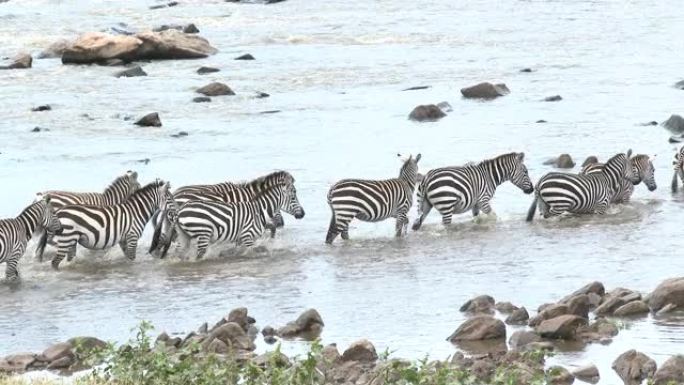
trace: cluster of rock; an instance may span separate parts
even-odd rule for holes
[[[9,355],[0,359],[0,373],[21,373],[33,370],[56,370],[64,373],[68,373],[87,368],[87,363],[82,359],[89,356],[94,351],[105,348],[107,345],[105,342],[94,337],[76,337],[64,342],[58,343],[51,346],[46,349],[41,353],[21,353]]]

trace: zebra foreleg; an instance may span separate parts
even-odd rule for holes
[[[396,219],[395,230],[395,237],[401,237],[403,236],[408,225],[408,221],[407,214],[404,212],[399,212],[401,213],[397,213]]]
[[[273,217],[273,225],[277,228],[282,228],[284,225],[284,220],[281,212],[279,211],[275,213]]]

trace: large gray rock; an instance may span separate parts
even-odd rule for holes
[[[567,314],[542,321],[535,329],[536,333],[545,338],[570,340],[575,339],[576,333],[578,328],[587,324],[587,319],[574,315]]]
[[[353,343],[344,352],[341,357],[343,361],[375,362],[378,358],[374,345],[369,341],[364,339]]]
[[[654,385],[684,384],[684,355],[678,355],[670,358],[662,364],[660,368],[656,372],[654,378]]]
[[[575,369],[572,373],[576,378],[584,382],[595,384],[600,380],[600,376],[598,368],[593,364],[585,366]]]
[[[630,350],[620,355],[613,363],[612,366],[613,369],[623,381],[625,385],[631,385],[640,384],[645,380],[654,376],[657,366],[655,361],[646,355],[635,350]]]
[[[684,119],[681,115],[673,114],[665,121],[660,124],[670,131],[674,133],[684,133]]]
[[[0,70],[19,69],[27,69],[32,67],[32,58],[30,54],[24,53],[18,55],[11,60],[8,65],[0,65]]]
[[[502,321],[490,316],[477,316],[467,320],[456,329],[446,340],[453,342],[462,341],[473,341],[495,339],[506,339],[506,329],[505,325]]]
[[[543,340],[539,335],[530,331],[523,330],[519,330],[514,332],[511,336],[509,340],[510,347],[514,350],[523,350],[528,345],[534,343],[542,342]]]
[[[36,355],[29,353],[22,353],[20,354],[15,354],[4,357],[0,359],[0,373],[20,373],[28,370],[31,365],[36,361]]]
[[[436,105],[432,104],[427,105],[420,105],[414,108],[409,115],[407,119],[419,122],[424,122],[435,121],[439,120],[447,115],[445,112]]]
[[[469,300],[462,305],[459,310],[462,312],[475,313],[493,313],[493,309],[495,308],[495,299],[488,295],[481,295],[476,297]]]
[[[666,280],[659,285],[649,296],[649,306],[652,312],[657,312],[670,303],[680,309],[684,306],[684,277],[679,277]]]
[[[217,82],[213,82],[206,85],[196,90],[196,92],[208,96],[234,95],[235,94],[230,87],[223,83]]]
[[[321,332],[324,325],[323,321],[319,313],[314,309],[309,309],[304,312],[293,322],[291,322],[284,326],[278,329],[278,335],[284,338],[297,338],[297,337],[311,340],[317,337]]]
[[[497,84],[493,84],[488,82],[484,82],[470,87],[462,88],[461,91],[462,95],[466,98],[491,99],[501,96],[507,95],[510,91],[504,83]]]
[[[256,348],[253,342],[239,325],[233,322],[228,322],[212,330],[203,342],[204,347],[206,350],[215,338],[223,342],[228,346],[238,350],[248,351],[252,351]]]
[[[637,301],[633,301],[621,306],[614,311],[612,315],[619,317],[631,316],[642,315],[649,313],[649,306],[644,301],[638,300]]]
[[[505,323],[511,325],[525,325],[529,319],[529,315],[525,307],[523,307],[513,311],[510,315],[506,318]]]

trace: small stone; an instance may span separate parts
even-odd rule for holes
[[[186,25],[185,25],[182,30],[183,33],[192,34],[200,33],[200,31],[196,26],[195,24],[191,23]]]
[[[258,91],[256,93],[256,98],[267,98],[271,96],[267,93]]]
[[[407,88],[402,90],[403,91],[409,91],[420,90],[424,90],[429,88],[432,86],[427,85],[425,86],[416,86]]]
[[[277,338],[274,336],[266,336],[265,335],[264,340],[267,344],[273,344],[277,342]]]
[[[547,123],[547,121],[542,119],[538,120],[537,119],[536,123]]]
[[[197,71],[197,73],[201,75],[206,74],[218,72],[220,71],[220,69],[212,67],[208,67],[202,66]]]
[[[262,335],[267,336],[275,336],[276,334],[276,330],[271,326],[267,326],[262,329]]]
[[[146,115],[140,119],[136,122],[134,124],[139,126],[148,127],[152,126],[153,127],[161,127],[162,125],[160,118],[158,114],[159,113],[154,112]]]
[[[130,77],[147,76],[147,73],[140,66],[136,66],[116,73],[114,76],[118,78],[125,77]]]
[[[371,342],[367,340],[361,340],[355,342],[350,345],[348,349],[343,352],[342,356],[342,360],[347,361],[372,362],[375,362],[378,358],[375,348]]]
[[[530,68],[524,68],[519,71],[522,73],[530,73],[534,71]]]
[[[461,89],[462,95],[467,98],[492,99],[501,96],[507,95],[510,91],[505,84],[501,83],[499,84],[495,84],[484,82],[473,86]]]
[[[598,368],[592,364],[585,366],[581,367],[573,371],[572,373],[575,377],[581,381],[590,383],[595,385],[600,380],[600,376]]]
[[[683,80],[681,81],[680,81],[674,84],[674,87],[681,90],[684,90],[684,80]]]
[[[255,60],[254,56],[248,53],[246,54],[245,54],[235,58],[234,60]]]
[[[268,110],[259,112],[261,114],[272,114],[279,113],[282,111],[280,110]]]
[[[544,98],[545,103],[546,102],[555,102],[563,100],[561,99],[563,98],[559,95],[553,95],[555,96],[551,96]]]
[[[429,122],[436,121],[446,116],[446,113],[436,105],[432,104],[427,105],[420,105],[414,108],[407,118],[410,120],[421,122]]]
[[[172,137],[176,138],[185,137],[189,135],[186,131],[179,131],[178,133],[170,135]]]
[[[210,97],[204,96],[200,96],[202,97],[197,97],[193,98],[193,102],[196,103],[203,103],[210,102],[212,101]]]
[[[50,105],[41,105],[31,109],[31,111],[36,112],[49,111],[52,109]]]
[[[36,125],[31,131],[31,132],[36,133],[48,131],[50,130],[46,128],[37,127]]]
[[[638,124],[641,126],[657,126],[658,124],[658,122],[656,121],[650,121],[648,122]]]
[[[235,95],[235,93],[226,85],[222,83],[218,82],[213,82],[196,90],[196,92],[209,96]]]

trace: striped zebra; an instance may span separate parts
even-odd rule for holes
[[[28,241],[32,238],[34,231],[44,228],[53,233],[61,233],[62,227],[55,215],[55,211],[51,203],[51,199],[49,195],[45,195],[27,207],[16,218],[4,219],[0,220],[0,263],[6,262],[6,278],[10,281],[16,281],[19,277],[17,266],[18,262],[25,252]]]
[[[349,224],[354,218],[368,222],[378,222],[392,217],[396,219],[395,231],[398,238],[407,232],[408,220],[407,215],[412,205],[418,170],[418,163],[421,158],[421,153],[414,158],[411,156],[405,160],[397,178],[381,180],[346,179],[336,182],[329,190],[327,198],[332,214],[325,242],[331,244],[339,233],[344,240],[349,238],[348,232]]]
[[[442,215],[442,224],[447,225],[451,224],[453,214],[460,214],[471,210],[474,216],[478,216],[481,211],[488,215],[492,211],[490,203],[498,186],[505,182],[510,181],[525,193],[530,195],[534,190],[526,167],[523,162],[525,153],[509,153],[471,165],[433,169],[426,174],[419,185],[417,194],[418,216],[412,227],[413,230],[418,230],[433,207]]]
[[[42,192],[37,194],[38,199],[47,194],[51,196],[51,205],[58,210],[63,207],[69,205],[89,205],[104,206],[124,203],[134,192],[141,187],[137,179],[138,175],[137,172],[128,170],[124,175],[118,177],[101,193],[75,192],[59,191],[55,190]],[[37,243],[43,247],[37,247],[35,251],[35,257],[42,263],[44,255],[45,247],[52,240],[42,238],[49,238],[47,232],[42,230]]]
[[[657,187],[654,174],[655,170],[653,165],[648,155],[643,154],[639,154],[631,157],[631,161],[633,168],[633,172],[637,179],[635,183],[625,178],[623,179],[611,202],[617,204],[629,202],[634,190],[634,186],[642,182],[646,185],[649,191],[654,191]],[[603,171],[605,164],[597,162],[585,165],[579,174],[590,174]]]
[[[197,243],[197,259],[201,259],[205,254],[210,244],[226,241],[234,242],[239,246],[251,247],[267,228],[273,225],[271,219],[276,212],[282,210],[298,219],[303,218],[305,214],[303,207],[299,203],[294,184],[280,184],[264,191],[249,201],[226,203],[215,201],[189,201],[181,206],[174,217],[173,229],[169,239],[173,240],[176,234],[180,234],[186,249],[194,239]],[[161,258],[165,258],[170,246],[170,242],[164,246]]]
[[[246,201],[252,200],[256,196],[277,185],[294,185],[295,179],[288,171],[276,171],[247,182],[238,183],[226,182],[211,185],[191,185],[178,188],[173,194],[175,204],[179,207],[190,201],[214,201],[226,203]],[[171,220],[167,217],[172,211],[171,207],[167,207],[164,211],[166,214],[161,221],[156,214],[152,221],[155,229],[149,252],[151,253],[160,247],[168,243]],[[284,226],[284,222],[281,214],[278,210],[274,215],[273,220],[274,225],[271,229],[271,235],[275,236],[275,228]],[[167,202],[169,206],[172,202]]]
[[[527,221],[532,221],[538,205],[544,218],[560,215],[566,212],[581,214],[586,213],[593,213],[604,214],[622,183],[624,178],[634,183],[636,180],[631,163],[631,149],[626,154],[622,153],[614,156],[607,161],[602,171],[589,174],[574,174],[554,172],[548,173],[539,180],[536,187],[535,198],[528,212]]]
[[[166,206],[167,200],[172,199],[169,183],[158,180],[138,189],[125,203],[107,206],[71,205],[64,207],[56,213],[63,227],[62,233],[54,237],[58,248],[57,254],[52,261],[52,267],[57,270],[61,261],[67,256],[70,261],[75,255],[78,244],[89,249],[96,249],[100,250],[119,245],[127,258],[131,260],[135,260],[138,241],[147,223],[155,212]]]
[[[675,158],[673,164],[674,171],[673,175],[671,188],[673,193],[677,192],[679,183],[678,178],[684,183],[684,146],[675,154]]]

